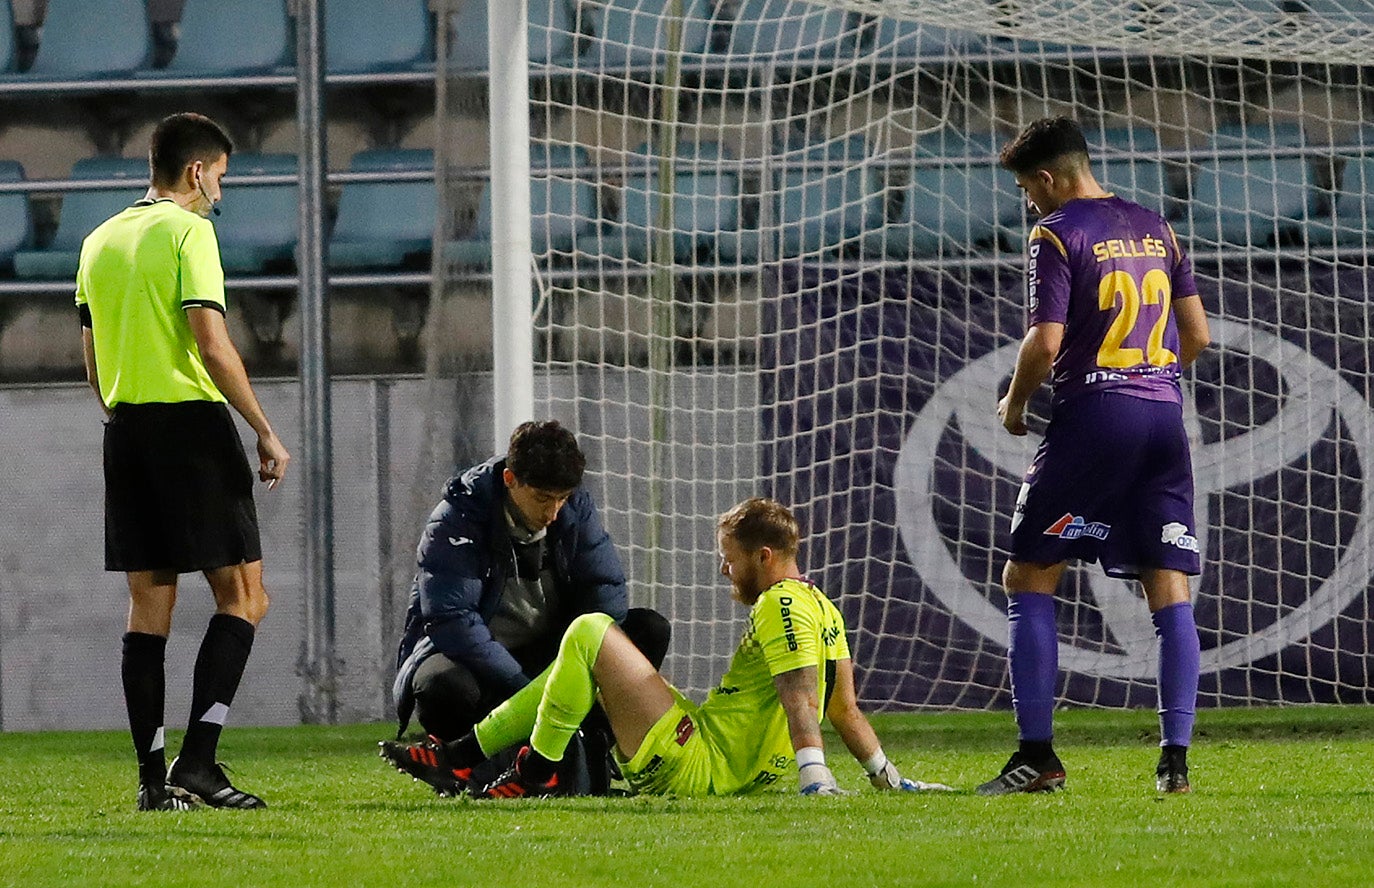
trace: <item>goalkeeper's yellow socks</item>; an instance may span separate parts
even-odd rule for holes
[[[472,733],[479,743],[483,753],[487,758],[517,743],[525,742],[534,727],[537,710],[555,661],[528,684],[509,698],[475,726]]]
[[[614,621],[610,616],[598,613],[583,615],[575,619],[564,634],[557,658],[545,671],[478,723],[473,732],[484,754],[490,755],[528,738],[533,751],[551,762],[561,761],[566,747],[595,702],[596,685],[591,672],[606,632]]]
[[[605,635],[614,620],[606,614],[584,614],[575,619],[564,634],[557,657],[551,667],[530,738],[532,751],[553,762],[561,761],[568,744],[595,703],[596,685],[592,672]]]

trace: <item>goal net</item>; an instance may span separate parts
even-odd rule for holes
[[[741,632],[741,613],[718,574],[714,516],[746,495],[769,494],[794,507],[805,528],[803,566],[845,612],[865,703],[880,708],[984,708],[1008,703],[1002,572],[1013,502],[1048,409],[1038,400],[1030,439],[1007,437],[993,414],[1025,326],[1022,249],[1030,219],[996,152],[1026,121],[1055,113],[1075,116],[1089,133],[1096,173],[1109,189],[1165,213],[1193,257],[1216,342],[1185,380],[1186,415],[1196,462],[1198,535],[1206,569],[1193,586],[1203,645],[1203,705],[1368,700],[1370,683],[1371,459],[1369,245],[1374,177],[1366,61],[1374,50],[1374,6],[1367,0],[1139,0],[1126,4],[1081,0],[834,0],[528,0],[532,143],[531,176],[538,414],[572,424],[590,454],[591,483],[628,566],[633,603],[659,608],[675,625],[667,673],[695,695],[710,687]],[[451,0],[443,12],[441,133],[445,234],[427,332],[432,376],[456,353],[462,372],[488,367],[490,212],[487,187],[485,2]],[[1062,701],[1099,707],[1154,704],[1154,632],[1139,589],[1088,566],[1071,568],[1059,606]],[[429,408],[447,420],[452,400]]]

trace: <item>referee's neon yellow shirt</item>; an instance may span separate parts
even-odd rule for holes
[[[102,223],[83,242],[77,276],[76,303],[90,311],[96,368],[105,405],[226,400],[206,371],[186,315],[187,307],[209,307],[225,312],[224,276],[213,223],[165,198],[151,203],[139,202]]]

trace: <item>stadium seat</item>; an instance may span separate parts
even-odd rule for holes
[[[11,0],[0,0],[0,75],[8,74],[14,71],[17,63],[15,30]]]
[[[1374,24],[1374,9],[1367,0],[1297,0],[1308,14],[1325,17],[1335,21],[1348,21],[1353,19],[1366,28]]]
[[[913,60],[985,51],[986,39],[983,35],[959,30],[943,28],[930,24],[883,17],[879,19],[873,38],[873,48],[881,60]]]
[[[1095,164],[1099,182],[1107,191],[1156,211],[1167,217],[1171,216],[1177,211],[1179,203],[1171,194],[1168,187],[1165,168],[1160,162],[1144,158],[1135,160],[1119,159],[1106,161]]]
[[[749,228],[736,231],[723,231],[718,235],[716,252],[719,259],[726,264],[737,264],[748,266],[758,262],[762,256],[762,232],[757,229]]]
[[[325,37],[326,69],[329,74],[370,73],[411,69],[432,59],[432,25],[427,0],[329,0],[325,5]]]
[[[150,64],[152,53],[151,29],[144,0],[54,0],[48,3],[42,30],[42,38],[33,65],[23,77],[47,79],[89,79],[132,74]]]
[[[529,0],[528,60],[531,65],[542,65],[564,61],[572,57],[576,27],[570,0]],[[467,0],[451,18],[450,42],[448,59],[453,70],[484,72],[488,69],[488,0]]]
[[[1200,247],[1222,244],[1238,246],[1273,246],[1287,243],[1300,233],[1308,218],[1312,195],[1308,162],[1302,158],[1277,158],[1253,154],[1242,158],[1212,159],[1199,164],[1193,178],[1186,216],[1176,226],[1180,235],[1189,237]]]
[[[15,254],[29,244],[32,236],[32,219],[27,195],[19,192],[2,192],[0,196],[0,267],[11,268]],[[19,182],[25,179],[24,170],[18,161],[0,161],[0,182]]]
[[[349,183],[343,186],[337,217],[329,242],[329,266],[336,269],[393,268],[403,266],[414,254],[428,254],[432,249],[437,211],[437,189],[432,175],[423,181]],[[394,149],[363,151],[354,156],[349,168],[356,172],[433,171],[434,159],[431,151]]]
[[[724,157],[717,143],[702,143],[694,145],[680,145],[678,155],[679,169],[675,172],[672,228],[675,256],[679,262],[688,261],[700,251],[714,252],[719,234],[737,229],[740,215],[740,193],[738,173],[709,168]],[[638,147],[635,153],[648,167],[648,172],[627,175],[621,192],[620,217],[598,231],[579,238],[579,252],[597,253],[644,262],[650,257],[652,233],[658,229],[659,195],[659,176],[655,170],[657,161],[648,143]],[[705,168],[691,169],[687,163],[705,164]]]
[[[789,258],[841,249],[850,241],[856,242],[866,230],[877,228],[882,222],[882,201],[876,173],[863,162],[867,154],[862,138],[843,139],[795,151],[778,148],[775,163],[785,168],[774,177],[777,184],[774,207],[775,230],[744,229],[720,232],[717,239],[717,256],[726,263],[750,264],[764,257],[763,242],[766,237],[777,246],[770,258]]]
[[[591,65],[604,69],[623,69],[631,67],[664,67],[667,59],[667,31],[662,19],[671,0],[607,0],[590,7],[593,37],[583,55]],[[710,0],[682,0],[682,61],[689,64],[698,61],[707,48],[712,25],[712,10]]]
[[[1210,147],[1217,150],[1238,150],[1267,149],[1275,147],[1301,147],[1304,143],[1303,133],[1300,124],[1268,121],[1245,124],[1225,124],[1217,127],[1210,140]]]
[[[918,157],[966,158],[970,162],[986,161],[995,164],[999,148],[996,135],[986,131],[967,132],[947,126],[920,133],[915,138],[915,152]]]
[[[898,218],[879,229],[866,232],[863,241],[865,255],[900,257],[941,254],[965,254],[987,246],[999,237],[999,222],[1008,223],[1019,220],[1019,207],[1009,194],[998,195],[996,176],[1001,171],[988,164],[950,165],[914,167],[909,184],[902,189],[901,213]]]
[[[280,66],[291,64],[291,24],[285,0],[185,0],[180,20],[177,50],[167,67],[155,73],[166,76],[228,76],[267,73]]]
[[[220,206],[222,214],[213,218],[224,269],[227,274],[256,274],[276,270],[292,261],[298,237],[298,188],[295,182],[276,184],[237,184],[233,179],[243,176],[268,175],[296,175],[298,157],[289,154],[241,155],[232,156]]]
[[[67,191],[62,201],[58,227],[52,241],[43,249],[17,251],[14,258],[16,275],[21,278],[42,279],[75,278],[82,241],[89,233],[106,220],[131,205],[146,193],[149,172],[147,160],[112,157],[85,158],[74,165],[70,179],[79,181],[128,180],[129,188]]]
[[[579,147],[535,144],[531,151],[531,180],[530,184],[532,252],[537,255],[553,252],[572,253],[578,238],[588,233],[597,211],[597,198],[592,182],[582,177],[590,166],[586,152]],[[448,261],[468,267],[481,268],[490,267],[492,226],[490,184],[482,190],[475,227],[471,237],[445,244],[444,255]]]
[[[1088,143],[1090,155],[1095,158],[1107,154],[1154,154],[1160,150],[1159,138],[1155,130],[1144,127],[1114,127],[1098,130],[1088,130],[1085,134]]]
[[[1281,8],[1288,0],[1209,0],[1229,11],[1233,11],[1237,8],[1263,16],[1277,18]]]
[[[1374,157],[1352,158],[1346,159],[1341,180],[1334,193],[1334,201],[1328,200],[1325,209],[1320,212],[1314,211],[1308,225],[1308,243],[1315,247],[1327,246],[1365,247],[1370,231],[1374,231]]]
[[[796,3],[791,0],[743,0],[731,31],[729,54],[740,62],[829,66],[836,58],[845,58],[855,38],[853,23],[844,10]]]
[[[782,258],[834,249],[882,223],[882,203],[875,171],[855,156],[863,153],[862,140],[848,139],[811,147],[782,161],[803,164],[800,168],[784,169],[778,176],[777,216]]]

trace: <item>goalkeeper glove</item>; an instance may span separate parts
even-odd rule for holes
[[[865,764],[871,785],[880,790],[889,791],[918,792],[943,791],[952,791],[952,787],[943,784],[918,781],[902,777],[896,767],[887,758],[880,748]]]
[[[802,767],[799,771],[800,791],[801,795],[821,795],[832,796],[847,794],[839,788],[830,769],[825,764],[810,764]]]
[[[831,771],[825,763],[823,751],[817,747],[805,747],[797,751],[796,757],[799,768],[800,794],[805,795],[825,795],[830,796],[847,794],[839,788]]]

